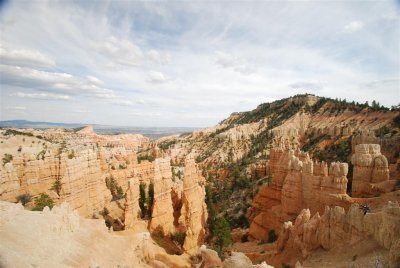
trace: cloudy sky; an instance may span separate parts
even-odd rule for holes
[[[376,100],[388,107],[400,103],[399,67],[400,5],[398,1],[254,1],[223,1],[219,2],[185,1],[25,1],[7,1],[0,8],[0,120],[22,119],[58,122],[91,123],[130,126],[184,126],[201,127],[213,125],[235,112],[254,109],[258,104],[306,92],[319,95],[362,102]]]

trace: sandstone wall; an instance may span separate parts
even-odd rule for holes
[[[153,180],[154,184],[154,201],[152,209],[152,217],[149,225],[151,232],[156,231],[160,231],[166,235],[173,233],[175,231],[174,222],[173,207],[171,195],[172,181],[172,175],[170,163],[170,157],[166,158],[161,158],[157,159],[153,162],[154,168],[154,176]]]
[[[354,197],[371,197],[393,190],[396,180],[389,181],[389,167],[388,162],[385,156],[380,153],[380,144],[360,144],[355,146],[355,152],[352,157],[352,162],[354,166],[352,189]]]
[[[182,205],[181,214],[179,221],[182,229],[185,230],[186,236],[183,248],[189,252],[194,252],[202,243],[204,241],[206,224],[208,215],[206,205],[204,200],[205,196],[205,191],[203,186],[205,182],[204,178],[199,174],[201,174],[192,156],[188,156],[185,161],[185,166],[183,182]]]
[[[277,250],[286,252],[286,254],[299,255],[305,258],[313,251],[320,247],[328,250],[337,247],[343,247],[353,245],[371,237],[378,242],[378,244],[387,249],[391,252],[391,263],[392,267],[397,267],[400,253],[395,253],[397,243],[400,238],[400,208],[398,203],[389,202],[381,211],[366,214],[354,203],[346,213],[344,208],[340,207],[327,207],[321,217],[318,212],[312,217],[309,209],[303,209],[294,222],[285,222],[277,242]]]
[[[112,198],[110,192],[105,183],[105,178],[112,176],[125,191],[128,187],[128,180],[131,176],[132,169],[137,163],[136,154],[134,149],[146,143],[148,139],[140,135],[126,136],[127,135],[105,136],[94,134],[91,129],[84,129],[77,133],[69,131],[51,129],[45,131],[23,130],[31,136],[17,135],[0,136],[2,143],[0,150],[0,155],[10,154],[13,158],[10,162],[0,166],[0,200],[15,202],[19,195],[28,194],[34,197],[44,193],[49,194],[56,204],[66,201],[83,216],[90,217],[107,207]],[[102,142],[119,142],[118,147],[98,145]],[[52,187],[56,180],[60,180],[61,186],[59,193]]]
[[[318,211],[322,213],[326,205],[331,205],[333,204],[348,207],[351,202],[350,198],[346,195],[348,167],[346,163],[333,162],[329,167],[325,162],[312,161],[307,153],[304,153],[299,150],[286,150],[279,148],[270,150],[270,156],[269,167],[272,172],[273,180],[272,185],[262,187],[255,198],[252,206],[253,220],[251,224],[249,234],[254,238],[261,239],[265,239],[270,229],[280,229],[283,222],[289,219],[294,219],[303,208],[308,208],[314,213]]]
[[[155,159],[153,162],[143,161],[133,169],[134,177],[148,185],[152,180],[154,184],[154,201],[152,209],[152,216],[149,222],[149,230],[154,233],[162,232],[165,236],[178,232],[184,232],[186,236],[183,247],[186,252],[194,252],[201,244],[204,241],[205,229],[207,218],[207,208],[205,202],[205,194],[204,187],[205,179],[202,175],[192,155],[188,155],[185,159],[184,166],[178,169],[183,171],[183,177],[182,181],[178,178],[172,176],[171,161],[169,157]]]

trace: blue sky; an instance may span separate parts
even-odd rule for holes
[[[131,126],[181,126],[202,127],[214,125],[234,112],[254,109],[258,104],[306,92],[334,98],[344,98],[361,102],[376,100],[387,106],[400,104],[399,3],[394,1],[182,1],[9,1],[0,8],[0,28],[0,120],[21,119],[61,122],[90,123]]]

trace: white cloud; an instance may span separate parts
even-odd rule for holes
[[[87,76],[87,78],[89,81],[91,83],[98,86],[103,86],[104,84],[105,83],[96,77],[92,76]]]
[[[152,49],[147,52],[147,59],[151,62],[157,63],[160,64],[166,64],[170,62],[171,60],[171,55],[168,53],[160,53],[159,51]]]
[[[388,78],[384,79],[376,80],[366,83],[365,86],[371,88],[378,88],[382,86],[391,86],[396,89],[396,88],[400,90],[399,85],[400,87],[400,79],[398,78]]]
[[[353,21],[348,24],[344,26],[344,31],[348,33],[352,33],[358,31],[362,29],[364,25],[361,21]]]
[[[255,66],[244,59],[222,52],[216,52],[217,57],[216,64],[221,67],[224,68],[231,68],[236,72],[240,73],[244,75],[249,75],[254,73],[258,71],[257,70],[256,66]]]
[[[130,100],[120,99],[113,99],[115,100],[111,100],[111,103],[116,105],[125,106],[133,106],[134,104],[134,102]]]
[[[236,1],[227,10],[226,3],[207,4],[200,1],[179,3],[163,2],[117,1],[112,7],[104,1],[95,1],[89,6],[77,1],[12,1],[4,8],[0,17],[2,43],[7,44],[7,50],[30,51],[30,53],[17,53],[20,60],[1,61],[7,68],[0,66],[2,102],[12,106],[34,107],[39,120],[73,121],[66,112],[84,108],[94,112],[84,118],[75,113],[77,119],[95,123],[121,125],[170,125],[205,126],[215,124],[233,112],[253,109],[261,102],[273,100],[304,92],[310,88],[325,96],[352,99],[361,102],[374,99],[387,106],[398,103],[399,87],[396,82],[369,83],[373,80],[380,80],[398,75],[399,58],[392,55],[398,55],[398,19],[392,14],[396,7],[391,1],[368,2],[361,6],[350,1],[336,1],[329,4],[317,2],[278,2],[260,1],[252,3]],[[71,102],[39,102],[29,97],[19,98],[9,95],[16,92],[27,94],[51,94],[70,96]],[[133,109],[141,114],[134,119],[128,115]],[[12,110],[5,109],[1,116],[10,118]],[[36,52],[48,60],[37,60]],[[177,117],[177,112],[184,110],[185,114]],[[12,66],[18,66],[23,68],[15,71]],[[356,35],[343,33],[358,31]],[[35,117],[29,112],[27,119]],[[245,99],[249,102],[238,102]]]
[[[82,109],[84,110],[76,110],[75,113],[81,114],[85,114],[90,113],[92,112],[89,110]]]
[[[55,62],[51,59],[45,55],[39,52],[26,49],[12,49],[4,46],[0,43],[0,61],[2,64],[9,65],[22,66],[38,68],[44,68],[54,66]]]
[[[71,97],[67,95],[63,95],[48,93],[31,93],[17,92],[10,95],[22,98],[40,99],[45,100],[70,100],[71,98]]]
[[[290,84],[289,85],[290,88],[297,89],[305,90],[318,91],[322,89],[323,89],[324,85],[319,81],[315,80],[310,80],[312,81],[301,81]]]
[[[109,61],[109,66],[115,67],[124,66],[136,66],[140,65],[143,59],[144,54],[141,48],[128,40],[123,39],[119,39],[114,36],[110,36],[105,42],[98,43],[94,43],[92,46],[95,50]]]
[[[21,106],[14,106],[12,107],[7,107],[7,109],[12,110],[24,111],[28,108]]]
[[[147,76],[147,77],[146,81],[150,83],[156,84],[163,83],[167,82],[167,78],[165,77],[163,73],[156,71],[150,71]]]
[[[37,70],[32,68],[3,65],[0,64],[0,75],[2,78],[2,84],[21,87],[28,89],[34,89],[40,91],[47,91],[53,94],[74,94],[100,98],[116,98],[112,90],[106,89],[98,86],[99,79],[93,83],[93,77],[89,78],[84,78],[76,77],[70,74],[66,73],[50,72]]]

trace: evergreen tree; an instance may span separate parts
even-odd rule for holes
[[[141,210],[141,217],[144,218],[147,213],[146,212],[146,207],[145,205],[147,200],[146,195],[146,184],[142,182],[141,182],[139,186],[139,206]]]
[[[216,239],[217,244],[220,248],[221,250],[225,245],[225,247],[232,243],[231,236],[231,228],[229,222],[223,217],[219,218],[217,218],[214,225],[213,224],[212,232],[214,236]]]
[[[154,184],[152,180],[149,185],[148,192],[148,204],[147,209],[148,207],[148,215],[150,219],[152,215],[152,208],[154,201]]]

